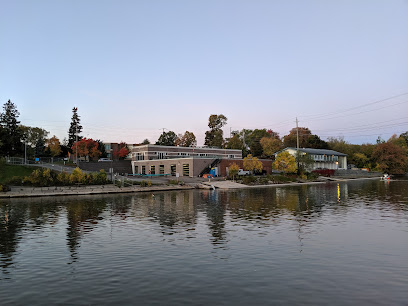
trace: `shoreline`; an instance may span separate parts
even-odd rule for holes
[[[325,181],[309,182],[300,183],[296,182],[279,184],[259,185],[246,185],[237,183],[230,181],[224,181],[202,182],[196,184],[176,185],[169,186],[165,185],[146,187],[118,187],[111,185],[98,185],[75,187],[76,186],[46,187],[13,187],[13,189],[21,189],[19,190],[14,190],[4,193],[0,193],[0,199],[19,198],[44,197],[55,196],[84,195],[112,194],[129,193],[149,192],[160,191],[174,191],[198,189],[218,189],[223,190],[240,189],[263,188],[289,187],[298,186],[324,184],[332,182],[343,182],[361,180],[379,180],[381,177],[366,177],[364,178],[349,178],[329,179]]]

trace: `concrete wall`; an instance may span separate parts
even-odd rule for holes
[[[107,173],[109,170],[109,168],[113,168],[115,173],[132,173],[131,161],[129,160],[119,160],[121,161],[105,162],[80,162],[79,166],[80,166],[81,169],[89,171],[99,171],[103,168]]]
[[[365,171],[359,170],[336,170],[334,174],[334,176],[341,177],[350,177],[350,178],[354,177],[358,178],[359,177],[378,177],[382,176],[382,173],[378,172]]]

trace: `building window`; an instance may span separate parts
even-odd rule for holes
[[[142,166],[142,173],[141,174],[145,175],[146,173],[146,166]]]
[[[183,164],[183,176],[189,176],[189,164]]]
[[[164,165],[159,165],[159,174],[164,174]]]
[[[158,152],[158,159],[164,159],[165,157],[165,153],[163,152]]]
[[[151,174],[156,174],[155,171],[155,166],[152,165],[151,168]]]
[[[171,173],[172,176],[176,176],[176,165],[172,164],[174,165],[170,165]]]
[[[135,166],[135,174],[138,174],[139,173],[138,168],[138,166]]]

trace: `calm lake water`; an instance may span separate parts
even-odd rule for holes
[[[107,196],[66,197],[0,200],[0,304],[20,305],[81,304],[198,305],[263,305],[277,304],[318,305],[408,305],[408,181],[388,182],[366,180],[343,183],[230,191],[186,191]]]

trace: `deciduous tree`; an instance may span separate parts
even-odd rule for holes
[[[229,173],[229,176],[233,178],[233,180],[235,180],[235,176],[237,175],[239,171],[239,166],[235,163],[231,163],[233,164],[230,164],[228,169]]]
[[[214,115],[210,115],[209,120],[208,127],[209,125],[210,130],[205,132],[205,143],[203,143],[207,146],[214,147],[222,147],[224,144],[223,132],[221,128],[225,125],[227,121],[227,117],[221,114],[220,115],[216,115],[212,114]]]
[[[84,138],[79,141],[74,143],[72,147],[72,151],[75,155],[77,152],[79,157],[87,157],[93,159],[98,159],[101,154],[101,153],[98,149],[98,143],[92,139],[90,139]]]
[[[166,133],[167,132],[163,132],[156,143],[156,145],[170,146],[174,146],[177,138],[177,136],[173,131],[169,131]]]
[[[384,172],[392,174],[404,174],[407,170],[408,160],[406,152],[402,148],[397,145],[391,142],[379,143],[373,153],[374,160],[378,163],[378,167]]]
[[[121,142],[118,146],[118,148],[114,150],[113,151],[113,157],[117,159],[123,159],[127,157],[129,153],[130,152],[126,143],[125,142]]]
[[[295,157],[287,152],[286,151],[278,154],[274,163],[274,168],[280,171],[282,171],[286,173],[292,173],[296,172],[296,164]]]
[[[261,137],[260,143],[262,147],[263,151],[263,155],[268,156],[266,157],[271,157],[278,151],[282,148],[282,143],[279,139],[270,137],[263,137],[262,139]]]
[[[185,135],[179,134],[178,137],[175,142],[175,145],[183,147],[187,147],[196,146],[197,142],[194,133],[187,131],[183,134]]]
[[[262,172],[263,166],[261,161],[259,161],[257,157],[253,157],[251,154],[247,154],[249,155],[243,159],[243,165],[245,170],[255,172]]]
[[[47,146],[50,152],[50,155],[53,157],[60,155],[61,151],[62,152],[59,140],[55,135],[48,140],[47,141]]]

